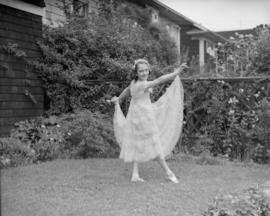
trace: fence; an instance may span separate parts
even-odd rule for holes
[[[262,146],[261,150],[265,151],[270,149],[270,136],[266,130],[270,128],[270,105],[269,108],[269,114],[262,112],[263,101],[269,101],[270,97],[270,77],[228,77],[224,78],[182,78],[185,94],[184,126],[182,136],[178,143],[176,150],[185,151],[193,151],[193,153],[197,153],[206,149],[217,154],[227,154],[234,158],[239,158],[243,160],[250,157],[258,146]],[[113,86],[118,86],[121,90],[129,84],[125,82],[113,81],[101,81],[93,80],[86,83],[89,85],[104,85],[103,91],[103,95],[111,95]],[[156,88],[152,99],[155,100],[164,92],[168,84],[164,84]],[[128,106],[128,100],[122,107],[126,113]],[[267,120],[267,115],[269,118],[269,127],[262,121]]]

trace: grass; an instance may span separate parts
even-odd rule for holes
[[[255,186],[269,180],[270,167],[269,166],[234,164],[236,163],[225,163],[210,165],[201,165],[185,156],[180,156],[169,160],[169,166],[174,170],[180,181],[180,184],[174,184],[167,181],[163,172],[155,161],[142,164],[140,169],[141,175],[147,182],[141,183],[134,183],[130,182],[131,164],[124,164],[120,159],[98,159],[76,160],[60,160],[39,164],[2,170],[2,216],[35,216],[39,215],[46,216],[60,215],[71,216],[131,216],[136,215],[151,216],[162,215],[197,216],[207,209],[208,205],[216,195],[227,193],[235,193],[247,188]]]

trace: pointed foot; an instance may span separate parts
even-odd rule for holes
[[[171,174],[169,174],[167,178],[168,180],[176,184],[180,182],[179,181],[173,173]]]
[[[144,179],[139,177],[140,176],[133,176],[131,179],[132,182],[144,182]]]

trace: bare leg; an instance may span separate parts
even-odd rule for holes
[[[164,158],[163,158],[159,156],[157,159],[158,162],[162,168],[163,168],[167,175],[169,180],[173,182],[174,183],[179,183],[179,182],[174,173],[172,172]]]
[[[140,181],[140,182],[144,182],[144,180],[143,179],[139,177],[139,173],[138,162],[134,162],[133,165],[133,169],[131,181],[135,182]]]

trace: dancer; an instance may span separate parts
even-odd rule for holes
[[[120,157],[125,162],[133,162],[133,169],[131,181],[145,181],[140,177],[138,164],[141,162],[145,162],[156,158],[157,160],[166,173],[169,180],[175,183],[179,182],[175,175],[169,167],[165,159],[165,157],[171,153],[177,142],[181,133],[183,121],[183,89],[178,75],[188,66],[184,63],[172,73],[161,76],[153,81],[147,81],[150,70],[150,66],[147,60],[143,59],[139,59],[135,61],[133,71],[135,78],[127,88],[126,87],[119,97],[114,97],[107,102],[115,102],[115,110],[113,122],[114,126],[114,131],[116,139],[121,148]],[[164,95],[158,99],[155,103],[151,103],[150,96],[151,88],[168,81],[173,80],[172,84],[167,89]],[[127,95],[131,95],[131,100],[127,116],[125,117],[119,105]]]

